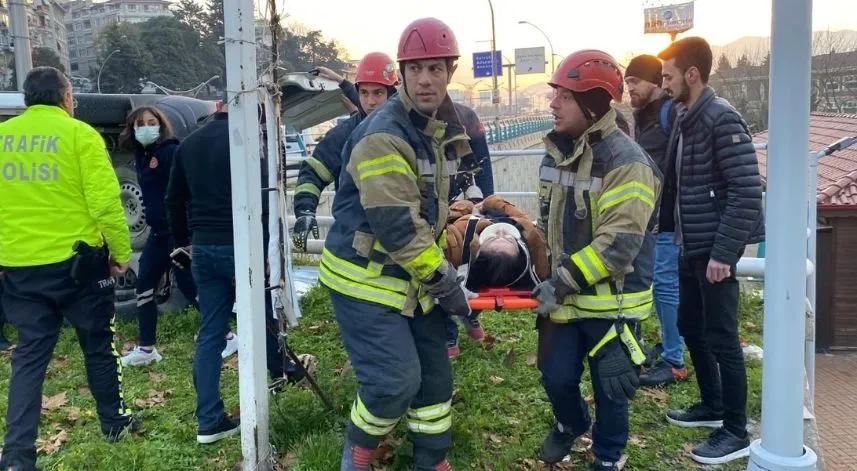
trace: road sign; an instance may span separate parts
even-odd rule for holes
[[[693,27],[694,13],[694,2],[688,2],[679,4],[648,8],[644,9],[644,33],[680,33],[688,30]]]
[[[501,76],[503,72],[502,63],[502,52],[498,50],[495,51],[493,68],[492,70],[491,55],[491,51],[473,53],[473,64],[474,78],[491,77],[495,75]]]
[[[540,74],[545,72],[545,49],[542,45],[541,47],[521,48],[515,49],[515,64],[516,66],[515,73],[519,75],[528,74]]]

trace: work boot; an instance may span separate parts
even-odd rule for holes
[[[102,430],[108,442],[114,443],[120,440],[124,432],[133,433],[140,431],[142,423],[137,417],[130,416],[127,423],[125,425],[117,427],[102,427]]]
[[[660,361],[655,366],[639,376],[639,383],[641,387],[651,387],[667,385],[679,381],[687,380],[689,376],[688,369],[684,366],[675,366],[665,361]]]
[[[539,458],[546,463],[551,464],[555,464],[560,462],[570,453],[571,447],[576,437],[571,432],[560,430],[561,424],[556,424],[545,439],[540,449]]]
[[[372,457],[374,450],[351,443],[350,439],[346,438],[342,455],[340,471],[371,471]]]

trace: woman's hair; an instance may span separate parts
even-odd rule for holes
[[[151,113],[158,120],[160,127],[158,143],[173,137],[173,132],[172,127],[162,112],[156,108],[151,106],[141,106],[134,109],[128,116],[124,127],[119,137],[119,143],[120,147],[133,150],[144,147],[135,139],[135,126],[142,123],[142,116],[147,112]]]
[[[517,280],[527,267],[527,257],[523,250],[519,250],[516,255],[481,250],[469,267],[468,286],[473,289],[490,288],[501,288],[511,284]]]

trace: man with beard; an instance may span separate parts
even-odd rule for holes
[[[746,427],[747,378],[743,354],[739,340],[737,319],[739,287],[735,271],[746,245],[762,241],[764,234],[761,185],[757,159],[748,127],[738,112],[707,85],[712,63],[712,51],[703,38],[691,37],[673,43],[657,56],[663,61],[663,85],[679,106],[679,115],[669,148],[675,154],[676,172],[675,235],[682,248],[679,270],[680,301],[678,323],[694,364],[702,401],[686,409],[667,412],[667,420],[674,424],[687,427],[711,427],[716,429],[706,442],[694,448],[690,456],[702,464],[722,464],[748,455],[750,442]]]
[[[674,235],[675,177],[675,160],[667,158],[667,146],[676,109],[669,95],[660,88],[662,81],[662,67],[660,61],[652,55],[641,55],[632,59],[626,70],[625,79],[634,112],[635,139],[657,164],[664,177],[664,183],[658,217],[653,285],[654,302],[660,323],[661,341],[661,360],[651,369],[640,376],[640,386],[659,386],[688,378],[688,372],[684,365],[683,344],[677,325],[679,299],[678,278],[678,262],[680,247],[676,244]]]

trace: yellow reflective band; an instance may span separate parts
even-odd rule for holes
[[[368,434],[374,436],[384,436],[391,432],[400,418],[390,419],[378,417],[369,412],[358,395],[352,406],[350,417],[355,426],[356,426]]]
[[[451,429],[452,421],[451,416],[447,416],[436,421],[423,421],[409,418],[407,422],[409,430],[415,433],[437,435],[446,432]]]
[[[568,302],[564,304],[573,305],[585,309],[596,311],[617,309],[619,305],[616,294],[610,294],[605,296],[576,294],[566,298]],[[644,304],[652,302],[652,288],[641,292],[623,293],[622,309],[631,308]]]
[[[352,263],[336,256],[325,247],[322,254],[322,264],[328,265],[330,270],[343,278],[358,281],[362,284],[403,294],[408,293],[408,281],[388,276],[379,276],[371,270]]]
[[[646,357],[642,350],[642,349],[630,328],[627,324],[623,323],[623,329],[619,336],[621,341],[626,346],[626,351],[629,355],[633,363],[638,366],[642,365],[646,361]]]
[[[582,250],[572,255],[571,260],[578,268],[584,276],[588,284],[592,285],[609,275],[609,273],[606,267],[592,247],[589,245]]]
[[[357,172],[359,176],[359,180],[363,180],[375,176],[383,175],[391,172],[403,174],[415,182],[418,180],[413,170],[403,157],[395,154],[390,154],[385,156],[379,157],[362,162],[357,165]]]
[[[566,323],[578,320],[587,319],[609,319],[614,320],[619,318],[618,302],[612,309],[595,311],[584,309],[578,306],[572,305],[563,305],[558,312],[550,314],[550,318],[553,322],[560,323]],[[653,307],[652,301],[647,302],[636,306],[629,307],[623,302],[621,315],[630,320],[644,320],[651,314]]]
[[[451,409],[451,399],[443,403],[436,404],[415,409],[408,409],[407,413],[409,417],[417,419],[431,420],[440,418],[450,413]]]
[[[594,357],[600,349],[604,347],[607,343],[611,341],[618,336],[614,323],[607,332],[597,344],[589,351],[588,356],[590,357]]]
[[[448,238],[447,229],[444,229],[441,233],[438,239],[437,244],[442,250],[447,248],[448,246]]]
[[[124,381],[122,364],[119,352],[116,347],[115,339],[116,335],[115,318],[115,313],[111,318],[109,325],[109,329],[111,333],[111,353],[114,357],[117,365],[117,375],[119,390],[119,394],[120,403],[118,413],[120,416],[130,414],[130,412],[127,408],[124,397],[123,384]]]
[[[654,191],[651,187],[635,181],[631,181],[603,193],[598,201],[598,208],[600,213],[611,207],[635,198],[640,200],[654,209]]]
[[[319,281],[325,286],[344,295],[370,302],[379,304],[400,310],[404,307],[406,299],[405,295],[371,287],[342,277],[334,273],[322,262],[319,272]]]
[[[419,280],[425,280],[431,277],[433,272],[443,263],[444,255],[442,250],[436,245],[432,244],[413,259],[403,264],[403,268],[409,272],[413,276]]]
[[[320,196],[321,191],[318,187],[311,183],[304,183],[299,185],[295,189],[295,196],[297,196],[301,193],[308,193],[316,197]]]
[[[304,160],[325,183],[331,183],[334,179],[331,172],[324,163],[312,156],[311,156]]]

